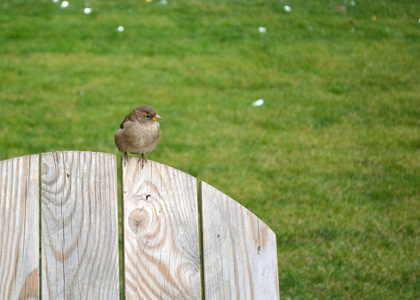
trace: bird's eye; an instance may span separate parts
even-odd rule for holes
[[[146,115],[146,118],[149,119],[152,117],[150,115]]]

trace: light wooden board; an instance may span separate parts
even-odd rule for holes
[[[141,170],[140,159],[128,156],[128,162],[122,157],[122,173],[123,217],[125,280],[125,294],[128,299],[201,299],[200,261],[198,227],[197,186],[195,178],[178,170],[149,160]]]
[[[118,236],[118,218],[116,162],[116,155],[88,152],[58,152],[41,154],[41,211],[42,299],[119,299]]]
[[[39,155],[32,155],[5,160],[0,162],[0,273],[0,299],[38,299],[39,293],[39,176]]]
[[[202,218],[203,246],[204,274],[204,287],[205,299],[279,299],[279,294],[276,237],[271,229],[247,209],[221,192],[204,182],[200,182],[200,198]]]

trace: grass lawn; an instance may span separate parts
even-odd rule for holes
[[[202,0],[134,1],[88,1],[93,13],[84,14],[85,1],[74,0],[64,9],[52,1],[2,0],[0,7],[0,160],[30,154],[53,151],[82,150],[117,153],[112,137],[124,116],[139,104],[151,104],[164,119],[161,123],[162,138],[159,146],[148,158],[182,170],[216,187],[248,208],[274,230],[277,237],[281,299],[419,299],[420,293],[420,1],[325,0],[317,1],[291,0]],[[264,105],[255,108],[251,103],[264,98]],[[258,27],[265,27],[267,32],[259,32]]]

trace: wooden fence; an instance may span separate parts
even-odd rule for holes
[[[122,158],[122,224],[124,295],[128,299],[279,299],[276,238],[272,230],[253,214],[235,201],[204,182],[200,182],[198,194],[196,178],[168,166],[150,161],[141,169],[138,157]],[[118,299],[120,294],[119,267],[118,195],[116,156],[112,154],[88,152],[55,152],[9,159],[0,162],[0,299],[101,299]]]

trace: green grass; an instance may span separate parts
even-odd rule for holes
[[[138,105],[146,103],[152,105],[164,119],[161,123],[163,135],[159,147],[147,157],[187,172],[216,187],[251,210],[277,233],[280,287],[282,299],[413,299],[420,298],[420,28],[419,1],[357,1],[353,7],[349,1],[257,0],[241,1],[169,0],[167,5],[137,1],[88,1],[93,10],[89,16],[83,13],[84,1],[72,1],[66,10],[51,1],[18,1],[4,0],[0,5],[0,160],[29,154],[65,150],[84,150],[117,153],[112,137],[125,115]],[[262,107],[252,107],[252,102],[261,98],[266,101]],[[266,33],[258,33],[259,25],[268,28]],[[284,4],[291,6],[292,12],[283,11]],[[126,29],[117,33],[120,24]]]

